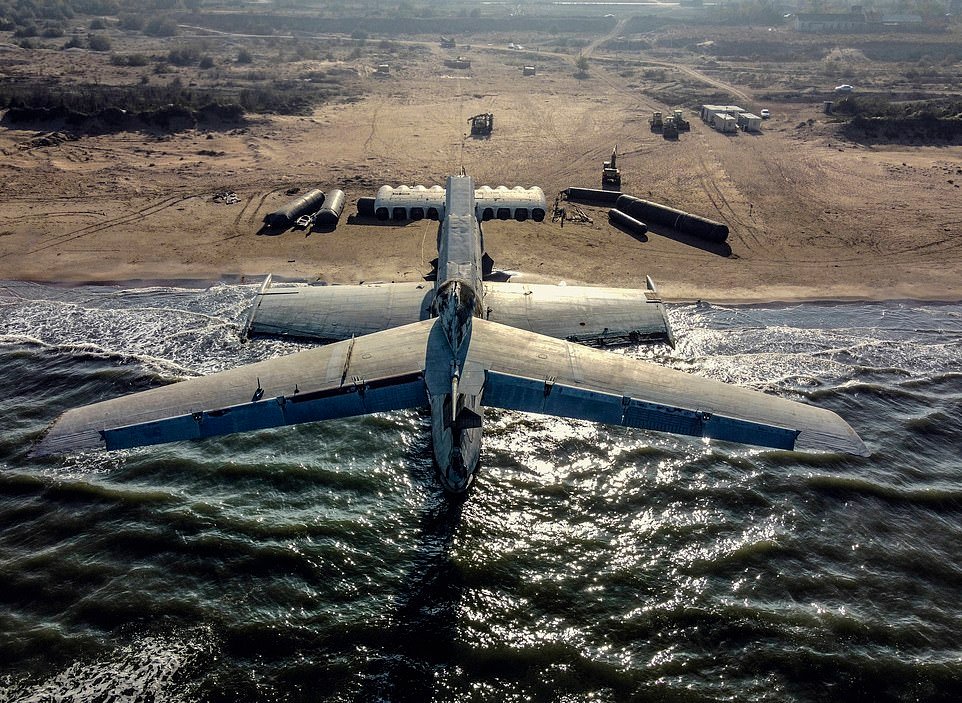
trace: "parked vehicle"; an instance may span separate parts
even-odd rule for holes
[[[854,89],[852,85],[846,84],[835,86],[834,91],[838,93],[851,93]]]
[[[759,115],[762,119],[769,119],[771,115],[769,109],[761,109]]]

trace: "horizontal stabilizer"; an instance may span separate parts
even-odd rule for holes
[[[344,340],[428,319],[434,295],[433,286],[422,282],[332,286],[265,286],[255,299],[246,331],[247,336],[265,335],[300,338],[325,342]]]
[[[634,289],[485,282],[485,319],[502,324],[561,339],[590,344],[629,342],[655,342],[672,343],[672,337],[664,306],[654,288]]]

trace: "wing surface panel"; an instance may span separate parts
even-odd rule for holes
[[[697,436],[702,436],[770,447],[838,451],[866,456],[867,450],[859,437],[845,421],[830,411],[599,350],[476,319],[467,360],[486,368],[487,378],[482,399],[485,405]]]
[[[33,451],[39,455],[87,449],[113,449],[152,444],[427,405],[424,377],[425,361],[434,321],[426,321],[314,349],[66,411],[54,424]]]
[[[671,342],[671,333],[664,306],[653,290],[595,287],[485,282],[485,318],[491,321],[549,336],[584,343],[627,341]]]
[[[415,282],[358,285],[277,287],[266,284],[255,300],[247,328],[248,335],[285,336],[323,341],[344,340],[428,319],[435,290],[430,284]]]

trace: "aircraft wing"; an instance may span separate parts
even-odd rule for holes
[[[485,319],[540,334],[582,343],[641,341],[674,343],[663,303],[649,278],[648,290],[581,286],[566,286],[489,282],[485,283]]]
[[[111,450],[267,428],[427,405],[424,372],[433,320],[353,339],[109,400],[67,411],[54,423],[33,451],[34,455],[58,454],[81,450],[100,449]]]
[[[269,276],[256,297],[244,334],[294,337],[326,342],[344,340],[427,319],[434,292],[432,284],[413,282],[358,285],[324,286],[273,287]]]
[[[451,355],[440,328],[433,319],[66,411],[51,427],[32,453],[42,455],[94,449],[113,450],[428,405],[427,392],[441,393],[450,388]],[[483,384],[482,403],[490,406],[786,449],[816,449],[868,455],[858,435],[836,413],[618,355],[476,318],[470,340],[460,359],[463,385]]]
[[[476,319],[463,370],[484,373],[483,405],[620,425],[785,449],[837,451],[865,456],[869,452],[852,428],[834,412],[576,344]]]

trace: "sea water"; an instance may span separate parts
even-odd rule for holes
[[[240,341],[239,331],[257,288],[223,284],[206,289],[90,287],[70,288],[7,282],[0,297],[0,701],[857,701],[960,700],[962,672],[962,305],[897,302],[726,307],[706,304],[669,306],[678,347],[627,347],[615,352],[830,409],[848,419],[872,451],[869,458],[770,450],[488,409],[480,476],[465,500],[447,499],[433,474],[427,413],[413,410],[107,454],[32,459],[28,451],[47,425],[69,407],[296,351],[304,345],[268,340]]]

